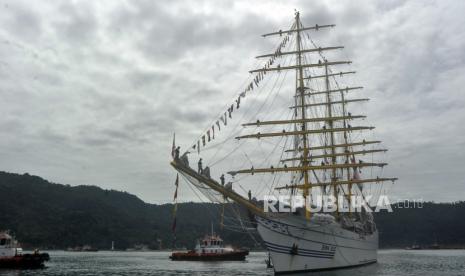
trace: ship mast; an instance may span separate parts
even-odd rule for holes
[[[330,93],[330,86],[328,74],[328,65],[325,65],[325,82],[326,92],[327,110],[328,118],[331,118],[325,123],[327,123],[330,136],[331,156],[332,164],[335,165],[336,163],[336,152],[334,147],[332,147],[335,143],[333,127],[333,122],[335,122],[331,119],[333,118],[332,111],[332,101]],[[336,199],[336,207],[338,203],[338,195],[337,186],[338,185],[334,184],[332,185],[333,191],[333,195]],[[336,168],[332,168],[331,177],[331,182],[336,183],[337,177]],[[345,106],[344,102],[342,105]],[[336,214],[338,214],[337,211]]]
[[[354,147],[380,143],[380,141],[349,141],[349,133],[355,131],[373,130],[373,126],[352,126],[346,122],[350,120],[363,119],[365,115],[353,115],[347,112],[346,105],[350,103],[368,101],[368,98],[354,98],[346,99],[344,94],[356,90],[362,89],[364,87],[331,87],[330,77],[335,78],[354,73],[356,71],[347,71],[333,72],[329,67],[341,65],[351,64],[351,61],[328,61],[321,53],[344,48],[343,46],[319,47],[304,49],[302,41],[302,31],[317,30],[334,27],[336,25],[316,25],[312,27],[303,27],[299,12],[295,13],[295,22],[291,29],[265,34],[264,37],[284,34],[295,35],[296,41],[295,49],[291,51],[256,56],[262,58],[273,56],[295,55],[296,61],[294,65],[281,66],[262,68],[248,71],[252,73],[269,72],[280,72],[284,70],[296,70],[296,90],[294,106],[289,107],[295,111],[294,118],[290,120],[259,121],[241,124],[245,126],[259,126],[295,124],[295,130],[278,132],[260,132],[253,134],[247,134],[235,137],[236,139],[265,138],[292,136],[299,141],[299,147],[284,151],[298,153],[292,158],[286,158],[279,160],[283,163],[290,161],[300,161],[299,165],[291,166],[243,169],[228,172],[233,175],[238,174],[275,173],[280,172],[299,172],[303,177],[303,184],[296,184],[286,185],[274,188],[278,190],[289,189],[301,189],[305,199],[311,197],[313,187],[329,188],[337,200],[340,192],[348,197],[349,205],[353,184],[374,183],[381,183],[387,181],[394,181],[398,178],[385,178],[355,179],[351,174],[351,170],[357,170],[366,167],[384,167],[388,163],[366,162],[350,162],[350,157],[386,151],[386,149],[358,150]],[[324,90],[316,91],[305,87],[304,80],[310,81],[316,79],[324,79]],[[307,108],[322,106],[327,109],[324,117],[308,117]],[[330,180],[322,183],[316,176],[313,184],[309,172],[323,171],[323,175],[328,169],[330,173]],[[315,63],[304,63],[303,55],[307,53],[319,53],[322,59]],[[314,134],[324,135],[326,141],[323,145],[310,144],[309,136]],[[319,75],[305,75],[307,68],[321,68],[325,72]],[[308,123],[323,122],[325,126],[321,129],[309,127]],[[306,102],[306,100],[319,95],[324,96],[325,101],[319,102],[314,100]],[[334,106],[342,105],[342,114],[335,114]],[[309,209],[305,206],[306,219],[312,217]],[[338,133],[342,133],[342,141],[335,141]],[[312,164],[312,161],[322,159],[321,165]],[[342,189],[342,185],[347,185],[347,193]],[[323,150],[323,154],[317,154],[319,150]],[[329,158],[331,162],[324,162]],[[337,94],[341,97],[332,97]],[[344,171],[347,171],[344,179]]]
[[[348,133],[346,130],[343,134],[344,142],[346,145],[344,148],[345,158],[345,162],[348,163],[350,162],[349,148],[348,143]],[[342,104],[342,113],[343,117],[347,115],[346,108],[346,102],[345,98],[344,93],[342,90],[340,93]],[[352,203],[352,183],[348,183],[348,193],[347,198],[348,196],[348,203],[350,207]],[[350,168],[346,168],[346,177],[347,181],[350,181]],[[343,119],[343,127],[347,129],[347,120]],[[371,150],[371,152],[384,152],[388,150],[380,149],[382,150]],[[349,215],[351,215],[351,212],[349,207]]]
[[[302,130],[303,152],[303,156],[301,164],[304,168],[308,166],[308,152],[307,127],[306,117],[305,100],[305,91],[303,71],[302,63],[301,40],[301,36],[300,32],[301,27],[300,18],[300,13],[296,11],[295,22],[296,30],[297,34],[296,43],[296,52],[298,71],[298,81],[296,81],[296,93],[300,93],[301,107]],[[303,194],[306,203],[309,196],[311,196],[311,184],[309,180],[308,170],[303,170],[304,178],[304,187]],[[307,219],[309,219],[311,215],[310,211],[307,209],[307,205],[305,203],[305,214]]]

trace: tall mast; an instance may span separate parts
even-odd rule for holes
[[[347,131],[344,131],[343,134],[344,142],[346,146],[344,147],[344,151],[347,164],[349,162],[350,162],[349,148],[348,144],[348,135]],[[347,189],[348,189],[348,197],[349,211],[349,215],[351,215],[351,210],[350,210],[352,202],[352,183],[349,182]],[[340,93],[342,104],[342,112],[343,118],[347,114],[346,109],[346,105],[344,93],[342,90]],[[346,177],[347,181],[350,181],[350,168],[347,168]],[[347,123],[346,119],[343,119],[343,127],[345,130],[347,127]]]
[[[325,85],[326,91],[327,109],[328,117],[332,119],[332,104],[330,92],[330,86],[328,72],[328,67],[325,63]],[[330,132],[330,140],[331,152],[332,158],[331,156],[332,164],[335,165],[336,163],[336,152],[335,147],[332,146],[335,144],[334,132],[330,130],[332,130],[334,125],[333,120],[329,120],[327,121],[328,129]],[[336,168],[333,168],[331,174],[331,182],[336,183],[337,179]],[[336,207],[338,203],[338,199],[337,186],[335,183],[332,188],[333,188],[333,195],[335,196],[336,202]]]
[[[277,190],[285,190],[290,189],[293,195],[296,188],[301,190],[306,202],[311,199],[313,187],[327,187],[336,197],[336,205],[338,200],[338,193],[349,197],[349,205],[353,184],[362,185],[366,183],[380,183],[397,180],[397,178],[387,178],[373,177],[365,179],[360,177],[354,178],[352,171],[369,167],[384,167],[388,163],[370,162],[349,162],[352,157],[386,151],[385,149],[376,149],[368,150],[357,148],[371,144],[379,144],[381,141],[349,140],[349,133],[375,129],[373,126],[353,125],[348,124],[348,120],[363,119],[365,115],[353,115],[347,111],[347,103],[367,101],[367,98],[352,98],[346,99],[345,93],[354,92],[364,87],[331,87],[329,78],[355,73],[355,71],[347,71],[333,72],[329,67],[350,64],[348,60],[333,60],[329,61],[320,53],[344,48],[343,46],[317,47],[307,49],[303,47],[302,32],[308,30],[313,30],[317,31],[322,28],[331,28],[336,25],[316,25],[312,27],[303,27],[300,20],[300,13],[295,12],[295,22],[289,30],[274,32],[263,35],[263,37],[286,34],[296,34],[296,47],[290,51],[280,51],[290,37],[288,36],[282,41],[278,49],[274,53],[257,56],[257,58],[271,57],[275,58],[289,55],[296,56],[295,64],[289,64],[273,66],[271,62],[264,67],[248,71],[252,73],[281,72],[285,70],[295,70],[296,77],[295,82],[296,89],[294,103],[290,108],[294,110],[294,115],[292,119],[280,120],[257,121],[241,124],[245,127],[250,126],[263,127],[290,124],[294,126],[293,130],[284,130],[277,132],[269,131],[246,134],[234,137],[237,139],[270,139],[277,137],[292,136],[295,140],[293,147],[283,152],[293,152],[293,157],[279,159],[283,165],[263,167],[254,167],[229,171],[229,175],[246,174],[291,173],[301,176],[298,181],[291,179],[291,183],[275,188]],[[262,213],[257,207],[237,194],[218,185],[212,181],[202,180],[206,185],[228,197],[245,205],[256,213]],[[325,88],[320,91],[305,87],[304,81],[319,78],[325,80]],[[306,63],[303,55],[308,53],[319,53],[323,60],[316,63]],[[307,117],[307,108],[316,108],[320,106],[327,109],[326,114]],[[304,68],[319,68],[325,71],[319,75],[309,75],[304,77]],[[325,140],[324,144],[319,145],[317,140],[311,144],[309,140],[312,135],[324,135]],[[320,181],[318,174],[325,174],[330,172],[330,180]],[[322,164],[312,164],[316,160],[329,158],[332,162],[322,162]],[[312,101],[314,95],[320,95],[327,101]],[[312,214],[305,203],[305,216],[308,220]],[[315,122],[323,122],[324,128],[312,127]],[[342,114],[332,107],[342,105]],[[315,183],[310,176],[310,172],[315,175]],[[343,140],[339,141],[339,133],[343,134]],[[289,167],[286,162],[293,162]],[[335,95],[339,93],[340,99]],[[345,156],[345,162],[337,162],[342,161]],[[335,216],[340,215],[336,211]],[[347,195],[345,185],[347,186]]]
[[[302,127],[303,135],[302,133],[303,145],[303,152],[302,167],[308,167],[308,150],[306,128],[307,124],[305,121],[306,117],[305,100],[305,93],[303,71],[302,63],[301,40],[301,34],[300,13],[296,12],[295,24],[297,33],[296,48],[297,61],[298,73],[298,77],[297,92],[300,92],[301,106],[301,118],[303,122]],[[303,191],[305,202],[307,202],[309,196],[311,196],[311,184],[309,180],[308,170],[304,170],[304,183],[305,187]],[[305,214],[307,219],[309,219],[311,215],[310,211],[307,208],[307,204],[305,204]]]

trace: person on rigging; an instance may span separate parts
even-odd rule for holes
[[[225,178],[223,173],[220,177],[221,185],[224,186],[225,184]]]
[[[187,155],[191,152],[187,151],[184,153],[183,154],[180,159],[181,159],[181,162],[185,164],[185,165],[189,167],[188,155],[187,157]]]
[[[180,151],[180,146],[178,146],[177,148],[176,146],[175,153],[175,158],[176,160],[179,159]]]
[[[209,178],[211,178],[210,174],[210,170],[209,166],[207,166],[203,169],[202,173],[203,175]]]
[[[202,158],[200,158],[198,162],[198,173],[201,174],[203,173],[202,162]]]

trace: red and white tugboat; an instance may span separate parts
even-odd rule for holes
[[[207,235],[202,239],[197,241],[195,249],[187,252],[173,252],[169,259],[176,261],[243,261],[250,252],[246,250],[235,249],[231,247],[225,247],[222,240],[219,235],[215,235],[212,230],[212,235]]]
[[[8,232],[4,231],[0,231],[0,268],[40,268],[44,267],[44,262],[49,260],[49,255],[46,253],[40,253],[37,251],[31,254],[23,254],[22,249],[17,242]]]

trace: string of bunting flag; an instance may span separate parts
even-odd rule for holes
[[[179,183],[179,174],[177,174],[175,182],[175,191],[173,199],[174,206],[173,207],[173,214],[172,212],[173,218],[172,228],[173,238],[173,248],[176,248],[176,232],[177,214],[178,203],[177,199]]]
[[[215,131],[217,132],[221,131],[221,126],[226,127],[228,123],[228,118],[232,120],[232,113],[236,110],[240,108],[241,98],[245,98],[247,94],[258,88],[259,83],[263,80],[265,75],[266,75],[266,71],[257,72],[254,78],[237,97],[233,103],[222,114],[217,120],[213,122],[212,126],[202,135],[199,138],[194,145],[191,146],[191,149],[195,151],[196,150],[200,154],[201,147],[205,147],[210,142],[215,139]],[[277,48],[274,53],[262,68],[267,69],[274,63],[276,58],[281,54],[282,49],[286,46],[289,41],[290,37],[288,32]]]

